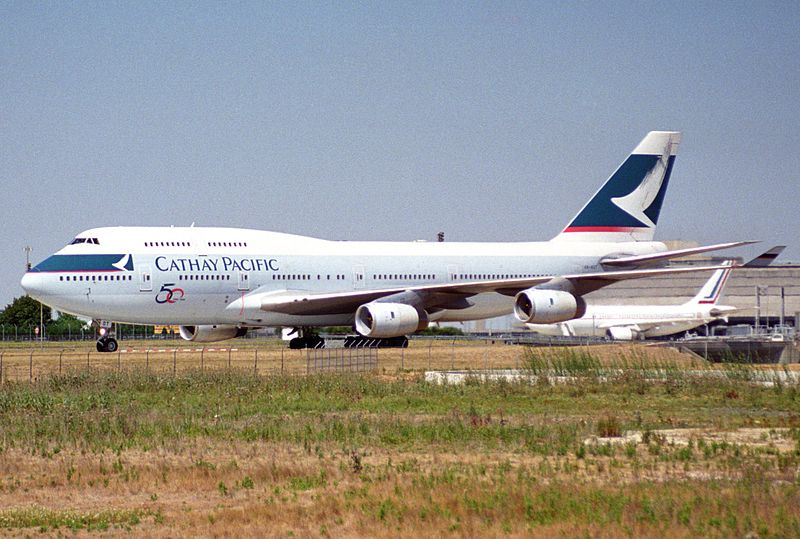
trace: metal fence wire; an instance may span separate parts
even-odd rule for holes
[[[306,370],[308,374],[324,372],[368,372],[378,368],[378,348],[315,348],[306,350]]]

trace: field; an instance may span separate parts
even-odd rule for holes
[[[245,347],[200,352],[173,350],[104,355],[55,347],[31,350],[3,349],[3,384],[0,388],[0,529],[11,535],[133,534],[160,537],[195,536],[361,537],[562,536],[717,536],[800,537],[800,390],[794,383],[758,383],[764,370],[742,365],[715,366],[716,377],[690,375],[709,367],[673,351],[636,346],[533,350],[496,344],[467,345],[446,342],[378,353],[378,368],[368,373],[305,373],[307,358],[303,352]],[[551,385],[542,375],[536,383],[479,382],[476,378],[456,387],[424,383],[423,370],[430,368],[522,368],[538,374],[556,373],[567,381]]]

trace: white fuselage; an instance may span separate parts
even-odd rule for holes
[[[636,255],[662,252],[667,248],[660,242],[622,242],[594,243],[562,241],[511,243],[365,242],[331,241],[274,232],[229,228],[173,227],[117,227],[88,230],[79,236],[97,241],[68,245],[25,275],[23,285],[32,296],[62,311],[99,319],[130,323],[189,325],[200,324],[237,324],[251,326],[308,326],[352,324],[353,311],[306,316],[266,312],[260,308],[265,294],[290,292],[331,293],[449,283],[571,274],[604,271],[598,261],[612,254]],[[431,320],[448,321],[474,320],[509,314],[513,307],[514,297],[492,292],[470,296],[470,307],[444,310],[431,314]]]
[[[554,324],[527,324],[528,328],[537,333],[554,336],[595,337],[607,337],[610,327],[630,328],[637,337],[659,337],[683,332],[703,325],[724,316],[736,308],[710,304],[706,305],[694,304],[683,304],[681,305],[610,306],[588,305],[585,315],[580,318]]]

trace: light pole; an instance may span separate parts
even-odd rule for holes
[[[761,320],[761,293],[765,294],[768,293],[768,285],[763,286],[757,285],[755,286],[756,304],[755,331],[756,335],[760,334]],[[768,326],[768,320],[767,323]]]
[[[25,251],[26,255],[26,271],[30,271],[31,267],[30,258],[30,254],[32,250],[31,246],[26,246],[22,249]]]

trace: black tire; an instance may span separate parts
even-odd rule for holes
[[[101,339],[96,342],[96,348],[98,352],[106,352],[107,350],[106,351],[105,341]]]
[[[314,348],[325,348],[325,340],[318,336],[314,335],[307,337],[300,337],[294,338],[289,341],[289,348],[297,350],[301,349]]]
[[[109,338],[106,343],[105,347],[105,351],[111,353],[116,352],[118,349],[118,342],[113,338]]]

